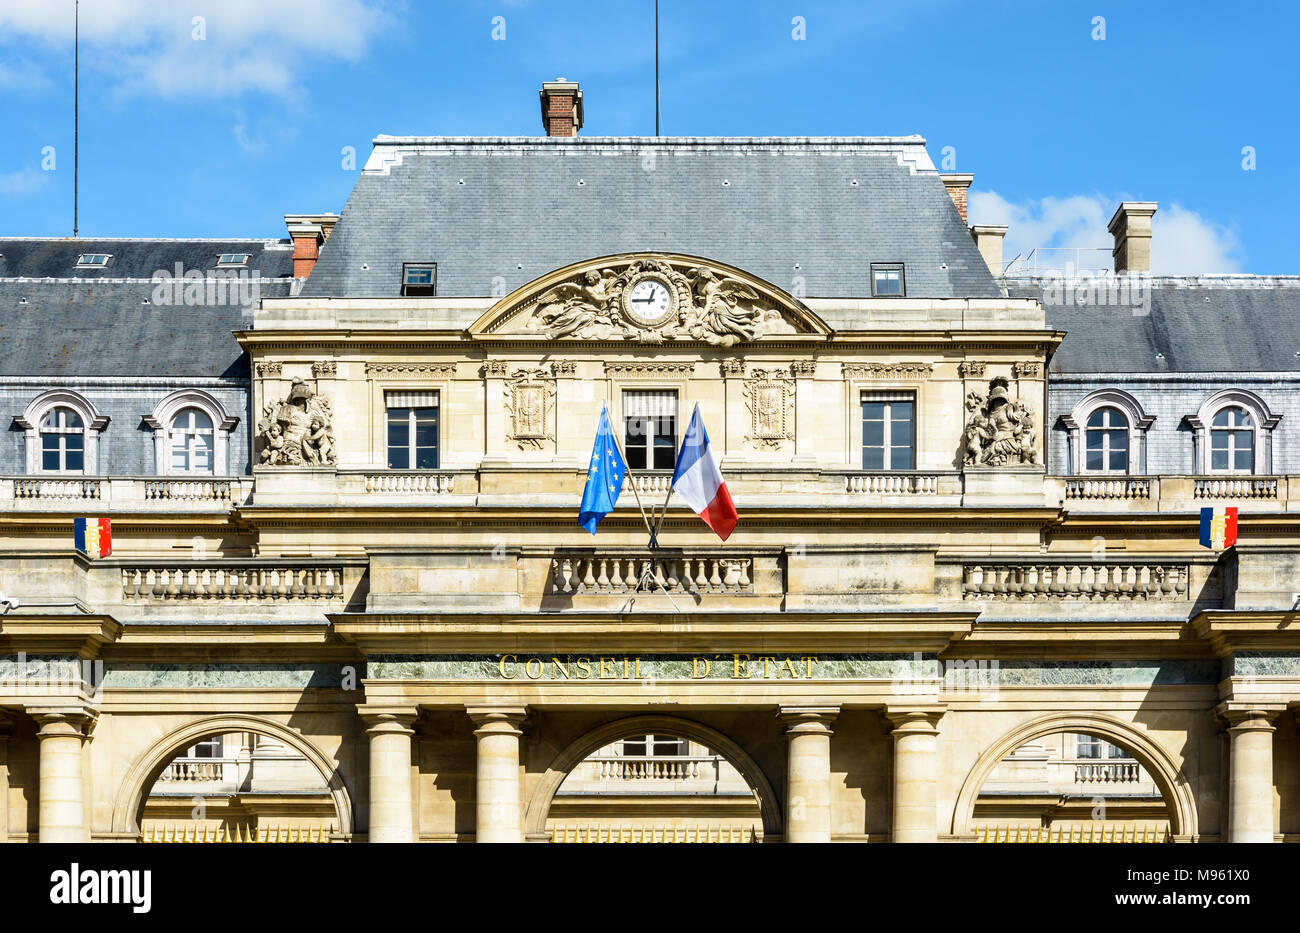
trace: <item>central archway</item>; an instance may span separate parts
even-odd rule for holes
[[[141,834],[141,819],[150,791],[162,772],[180,751],[215,733],[243,731],[265,735],[277,739],[296,751],[320,773],[334,802],[340,834],[350,839],[353,829],[353,814],[351,798],[334,762],[294,730],[274,720],[257,716],[237,715],[220,715],[197,719],[155,741],[136,761],[126,775],[115,799],[113,814],[113,830],[117,835]]]
[[[617,720],[594,729],[575,740],[558,754],[529,798],[525,818],[525,832],[531,836],[545,834],[547,819],[554,797],[570,772],[599,749],[629,735],[640,733],[676,735],[708,746],[724,757],[746,781],[757,799],[765,838],[770,839],[782,835],[782,822],[779,803],[771,784],[757,763],[735,742],[716,730],[697,722],[682,718],[658,715],[640,715]]]
[[[1147,772],[1168,805],[1171,835],[1193,840],[1199,832],[1195,797],[1189,784],[1181,774],[1178,765],[1165,749],[1128,722],[1099,713],[1061,714],[1054,713],[1032,719],[1007,733],[982,753],[963,784],[955,806],[952,821],[952,835],[963,836],[971,834],[976,801],[986,780],[1001,761],[1024,744],[1057,732],[1077,732],[1103,739],[1125,748]]]

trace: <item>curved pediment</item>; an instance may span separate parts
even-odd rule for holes
[[[472,335],[521,339],[659,343],[696,341],[725,347],[767,338],[828,337],[832,330],[791,294],[735,267],[698,257],[660,253],[633,253],[594,258],[556,270],[527,284],[501,299],[469,328]]]

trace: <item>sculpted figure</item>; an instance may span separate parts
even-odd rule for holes
[[[564,283],[554,287],[539,298],[537,317],[546,327],[548,336],[554,339],[572,335],[593,325],[611,326],[612,322],[607,310],[608,304],[616,294],[619,278],[610,268],[599,271],[590,270],[586,273],[582,284]]]
[[[1038,457],[1032,409],[1022,400],[1012,401],[1009,394],[1009,380],[1005,377],[995,377],[991,382],[991,389],[987,397],[977,392],[968,393],[966,400],[967,420],[962,438],[963,460],[964,465],[982,465],[1001,466],[1010,463],[1038,463]]]
[[[268,427],[263,421],[263,436],[265,444],[260,457],[261,462],[271,465],[277,465],[282,461],[284,444],[283,431],[278,422],[271,422]]]
[[[709,343],[729,347],[743,340],[753,340],[760,329],[764,312],[753,304],[760,297],[740,281],[730,278],[721,279],[709,269],[695,268],[686,274],[691,281],[698,304],[695,314],[689,317],[685,325],[693,338],[705,340]]]

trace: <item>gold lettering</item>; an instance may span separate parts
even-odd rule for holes
[[[710,661],[708,658],[692,657],[692,679],[702,679],[708,677],[710,670]],[[704,666],[703,674],[699,673],[699,663],[702,659]]]
[[[581,657],[577,659],[576,664],[579,679],[588,679],[591,674],[591,670],[590,659],[585,657]]]
[[[639,656],[634,659],[635,663],[634,662],[635,679],[642,679],[641,664],[641,659]]]
[[[799,675],[794,665],[794,660],[787,657],[783,662],[781,670],[788,669],[792,678],[798,679]],[[780,675],[780,671],[778,671],[778,678]]]
[[[625,656],[623,659],[623,678],[628,680],[629,676],[629,659]]]
[[[807,676],[810,680],[812,677],[812,665],[819,659],[815,656],[805,656],[800,659],[806,662]]]
[[[748,664],[750,656],[749,654],[733,654],[733,670],[732,679],[745,679],[749,678]],[[742,674],[741,658],[745,659],[744,671]]]
[[[552,657],[552,661],[555,667],[562,675],[566,679],[570,678],[569,672],[567,666],[557,657]]]
[[[539,679],[543,676],[544,670],[544,664],[539,658],[529,658],[525,665],[525,670],[526,676],[530,679]],[[532,671],[532,664],[536,662],[538,666],[536,675]]]
[[[514,655],[503,655],[500,660],[499,665],[500,672],[503,679],[513,679],[515,675],[512,673],[508,674],[506,671],[506,664],[508,659],[515,659],[517,662],[517,657]]]
[[[759,658],[763,663],[763,678],[765,679],[770,676],[769,664],[776,664],[776,657],[763,656]]]
[[[616,679],[616,673],[606,673],[606,663],[614,664],[615,660],[613,657],[601,657],[599,660],[599,679]]]

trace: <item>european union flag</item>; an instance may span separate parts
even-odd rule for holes
[[[615,507],[627,468],[612,431],[607,411],[603,406],[589,466],[587,480],[580,508],[579,524],[594,536],[598,523]]]

